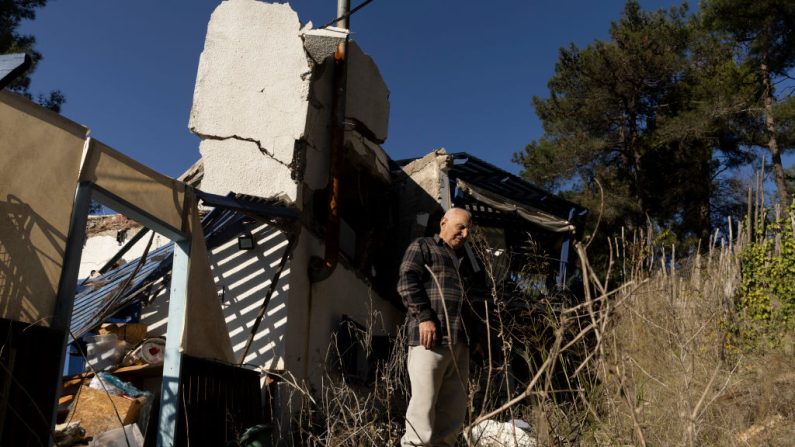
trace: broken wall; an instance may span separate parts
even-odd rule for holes
[[[78,275],[78,279],[84,279],[89,277],[92,270],[99,271],[119,250],[126,243],[117,241],[116,230],[109,230],[88,236],[84,245]],[[155,232],[154,236],[147,234],[139,240],[124,254],[119,263],[122,264],[142,256],[152,236],[152,242],[150,250],[154,250],[170,242],[168,238]],[[142,228],[137,226],[127,230],[127,240],[131,238]],[[121,215],[105,216],[99,218],[89,218],[89,231],[91,224],[95,221],[114,218]]]
[[[398,227],[400,231],[399,237],[401,247],[405,248],[413,239],[438,232],[438,223],[445,210],[451,206],[451,196],[448,177],[446,173],[446,167],[450,160],[444,149],[438,149],[420,158],[413,161],[395,173],[399,198],[399,216]]]
[[[230,0],[221,3],[212,14],[208,27],[204,49],[200,58],[189,125],[190,130],[201,138],[200,150],[204,164],[203,190],[224,195],[229,191],[263,197],[284,196],[294,202],[297,197],[297,188],[292,176],[291,166],[296,141],[302,138],[306,122],[310,67],[304,55],[297,16],[287,4],[268,4],[256,1]]]
[[[301,212],[301,229],[286,281],[286,301],[282,310],[287,317],[280,329],[286,334],[281,341],[284,355],[283,366],[299,378],[320,370],[333,332],[342,315],[353,316],[362,323],[369,322],[369,310],[383,314],[379,332],[394,334],[404,316],[394,306],[374,293],[365,275],[355,264],[355,259],[343,259],[328,279],[312,284],[307,276],[311,257],[323,257],[325,236],[323,218],[328,199],[334,74],[333,54],[336,44],[345,39],[345,31],[313,30],[309,24],[301,28],[297,14],[286,4],[270,4],[252,0],[230,0],[221,3],[212,14],[199,66],[189,127],[201,138],[200,150],[204,169],[201,190],[223,195],[231,191],[263,197],[280,196]],[[343,150],[348,178],[360,178],[368,185],[390,185],[389,159],[379,145],[387,138],[389,105],[387,88],[374,62],[352,41],[348,47],[348,70],[346,92],[346,127]],[[349,227],[346,232],[346,213],[342,215],[344,236],[341,245],[351,240],[349,251],[371,250],[355,227],[356,211],[348,212]],[[252,254],[240,253],[236,262],[262,263]],[[358,191],[350,189],[341,193],[355,205]],[[249,297],[263,299],[263,291],[255,291]],[[220,263],[214,270],[216,277],[225,267]],[[259,280],[264,281],[269,277],[258,273]]]

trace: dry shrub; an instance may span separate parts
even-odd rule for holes
[[[795,360],[792,355],[759,346],[740,354],[726,352],[727,341],[726,322],[742,318],[734,309],[742,279],[738,254],[751,241],[748,232],[740,227],[736,237],[723,238],[716,234],[703,255],[696,253],[683,261],[677,260],[673,252],[657,245],[650,233],[640,234],[632,240],[614,241],[619,253],[624,254],[621,264],[630,281],[638,285],[617,293],[610,327],[604,332],[605,354],[595,365],[601,379],[598,391],[591,396],[591,403],[600,409],[584,441],[602,445],[740,446],[755,445],[791,445],[795,435],[795,424],[792,417],[795,409],[795,374],[791,373]]]
[[[664,238],[650,229],[611,241],[612,252],[604,275],[599,276],[589,263],[585,244],[576,245],[583,296],[575,302],[570,292],[534,294],[532,286],[517,280],[511,287],[505,287],[505,261],[495,258],[497,251],[481,246],[480,253],[494,286],[486,303],[488,332],[482,361],[471,369],[468,419],[460,445],[479,445],[469,430],[485,420],[509,421],[518,418],[530,423],[532,435],[539,445],[781,446],[790,445],[795,437],[795,363],[792,351],[793,331],[784,331],[779,335],[787,341],[774,349],[765,344],[741,352],[727,351],[731,325],[744,317],[736,311],[743,269],[738,254],[751,242],[749,231],[729,222],[736,234],[714,235],[706,246],[681,259],[661,242]],[[400,338],[389,362],[381,365],[373,384],[356,384],[329,367],[322,389],[314,393],[315,399],[306,398],[297,420],[300,445],[394,445],[402,434],[408,387],[405,370],[405,349]]]
[[[374,371],[370,379],[345,373],[343,366],[344,349],[361,349],[364,356],[370,357],[373,325],[381,319],[377,312],[371,312],[370,319],[365,329],[352,328],[350,346],[341,346],[336,333],[332,338],[323,367],[321,389],[312,389],[305,383],[294,381],[289,400],[292,414],[289,428],[282,430],[284,437],[280,444],[303,446],[395,446],[403,432],[403,422],[409,391],[405,360],[405,334],[401,330],[394,341],[391,354],[386,361],[373,363]]]

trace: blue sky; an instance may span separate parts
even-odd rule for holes
[[[573,43],[582,46],[607,37],[610,22],[619,18],[624,0],[498,0],[489,2],[468,0],[376,0],[352,17],[353,38],[375,59],[390,90],[391,109],[388,141],[383,145],[393,160],[419,156],[441,146],[452,152],[467,151],[515,174],[520,168],[510,162],[512,154],[543,133],[531,104],[533,95],[547,95],[546,83],[553,73],[559,48]],[[176,177],[199,158],[198,140],[187,128],[197,67],[210,14],[219,2],[215,0],[123,1],[95,0],[50,0],[33,21],[23,23],[20,32],[34,35],[44,59],[33,76],[33,92],[61,89],[67,98],[62,114],[92,129],[92,136],[165,174]],[[290,3],[303,23],[311,20],[317,28],[334,18],[337,0],[298,0]],[[662,0],[640,1],[645,9],[667,8],[682,2]]]

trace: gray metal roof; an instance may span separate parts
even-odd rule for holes
[[[149,253],[136,273],[136,269],[141,262],[140,258],[131,261],[119,267],[93,279],[78,287],[73,307],[73,312],[70,326],[71,336],[79,338],[100,324],[103,320],[134,300],[139,290],[161,277],[163,270],[170,270],[173,251],[173,242],[148,252]]]
[[[162,278],[171,271],[173,248],[173,243],[169,243],[149,252],[145,259],[137,258],[119,267],[78,286],[74,302],[72,318],[70,325],[70,342],[97,327],[100,323],[140,297],[142,291]],[[230,193],[227,197],[217,196],[198,191],[203,202],[217,207],[201,221],[208,249],[211,249],[239,235],[243,227],[243,221],[250,216],[277,223],[282,219],[293,220],[298,216],[293,209],[285,207],[280,201]]]

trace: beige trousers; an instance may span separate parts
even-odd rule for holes
[[[407,367],[411,385],[411,396],[406,415],[406,430],[401,442],[401,446],[453,446],[465,421],[468,392],[467,386],[469,361],[469,350],[466,344],[460,343],[452,346],[452,353],[450,346],[440,346],[429,350],[421,346],[409,346]]]

